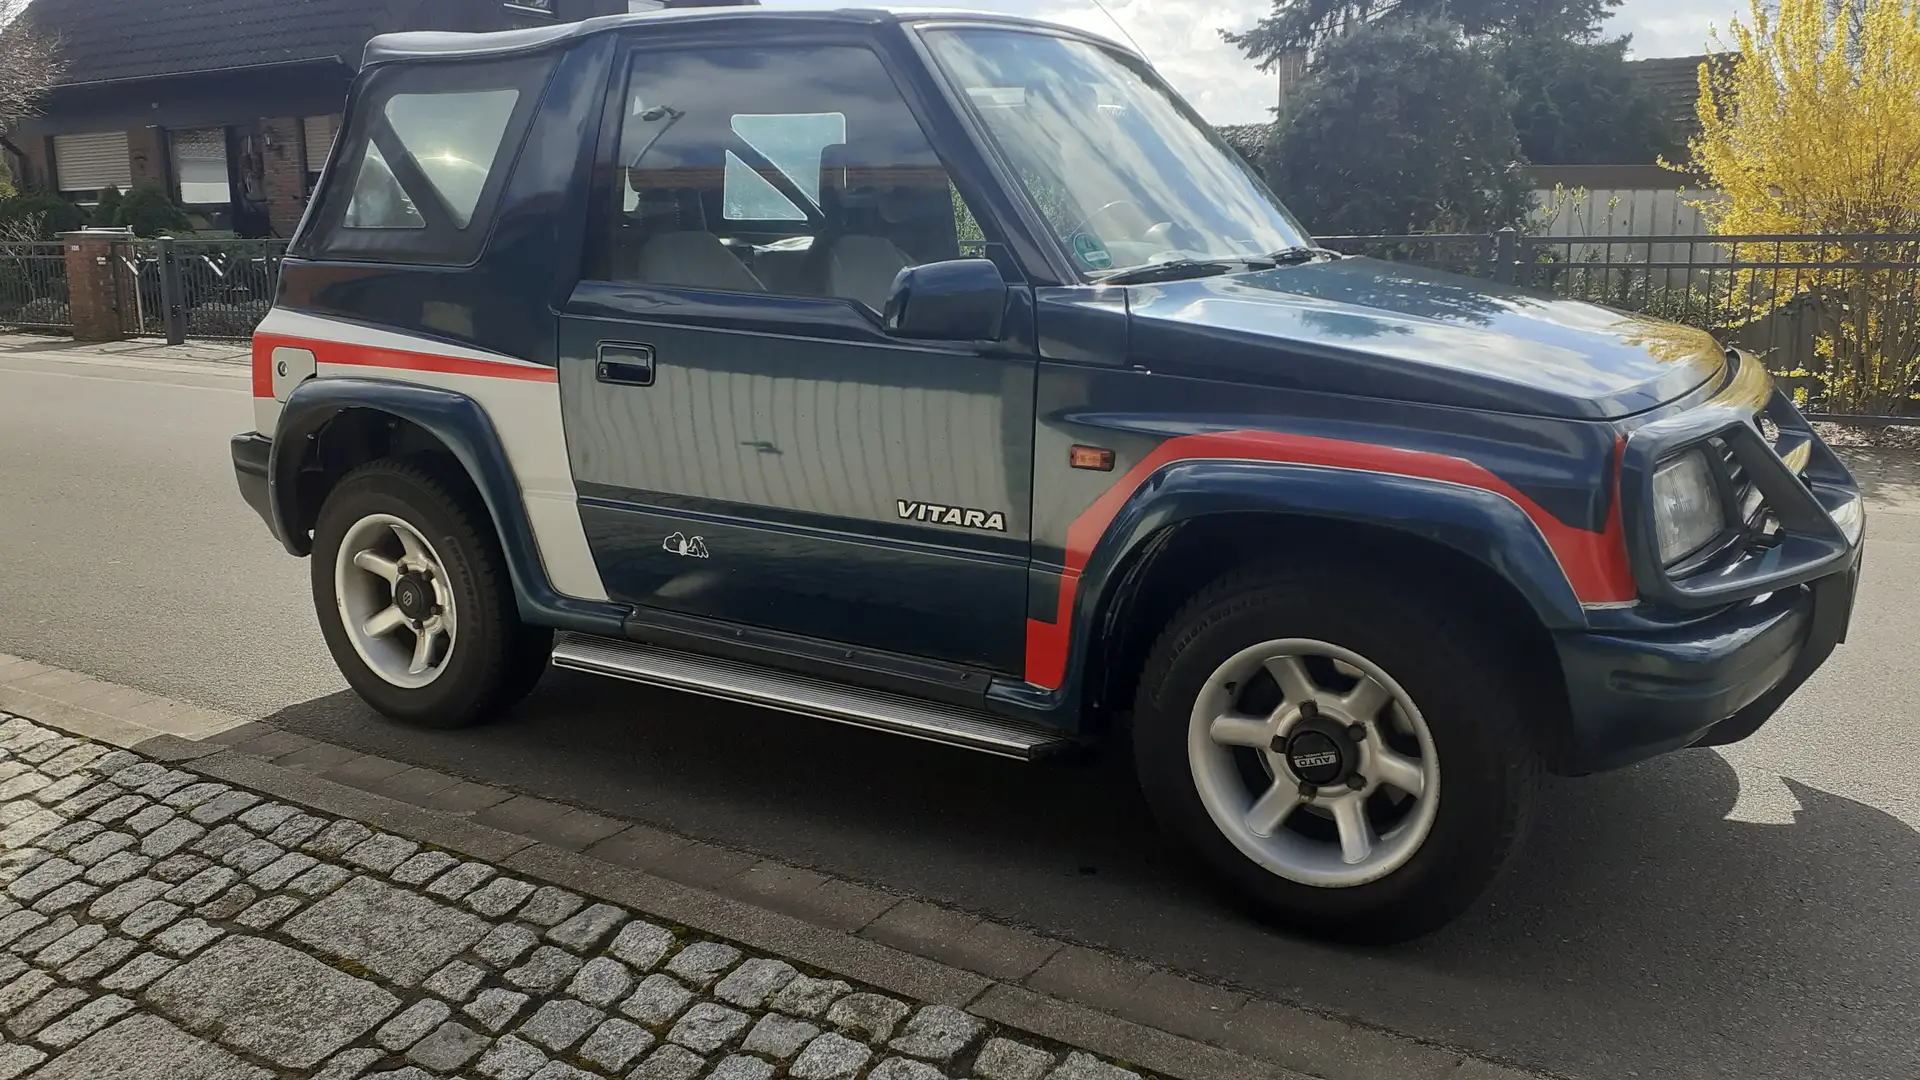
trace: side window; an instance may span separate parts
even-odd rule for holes
[[[405,64],[373,71],[348,117],[337,167],[326,179],[306,255],[459,265],[477,259],[495,206],[551,65],[547,59],[525,59],[487,64]]]
[[[637,51],[628,74],[615,174],[617,207],[611,208],[597,275],[613,280],[704,289],[841,298],[881,310],[896,274],[907,267],[981,253],[986,239],[878,57],[861,46],[815,46],[786,48],[715,48]]]

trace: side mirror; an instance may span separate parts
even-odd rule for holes
[[[999,340],[1009,291],[997,267],[987,259],[963,259],[922,265],[902,270],[893,282],[886,305],[885,324],[889,333],[903,338],[966,341]]]

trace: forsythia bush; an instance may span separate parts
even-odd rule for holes
[[[1810,239],[1781,245],[1781,260],[1816,264],[1810,270],[1753,271],[1745,284],[1763,311],[1802,296],[1818,313],[1828,410],[1885,413],[1901,410],[1920,387],[1920,242],[1885,235],[1920,233],[1920,0],[1853,0],[1835,13],[1824,0],[1778,0],[1777,13],[1752,0],[1751,24],[1732,23],[1733,64],[1701,66],[1698,114],[1704,129],[1692,142],[1689,170],[1725,196],[1700,206],[1717,234],[1789,234]]]

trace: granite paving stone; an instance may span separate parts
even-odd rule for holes
[[[710,1054],[731,1042],[747,1029],[752,1020],[747,1014],[713,1002],[701,1002],[689,1009],[668,1033],[668,1040],[703,1054]]]
[[[382,1049],[368,1047],[356,1047],[341,1051],[328,1060],[313,1076],[311,1080],[354,1080],[385,1055]]]
[[[280,895],[259,900],[233,918],[235,922],[250,929],[265,930],[275,926],[301,907],[303,903],[295,897]]]
[[[742,1044],[743,1050],[764,1055],[782,1061],[789,1060],[821,1031],[818,1027],[804,1020],[771,1013],[762,1017],[749,1032]]]
[[[102,887],[82,882],[71,882],[53,890],[34,903],[33,910],[50,915],[87,903],[99,895],[103,891]]]
[[[213,1080],[272,1080],[272,1071],[248,1063],[215,1044],[190,1034],[162,1018],[136,1012],[93,1034],[46,1065],[36,1075],[36,1080]]]
[[[795,1080],[852,1080],[873,1056],[869,1046],[840,1034],[829,1032],[814,1039],[798,1056],[787,1072]]]
[[[308,1068],[350,1044],[398,1009],[401,1001],[381,986],[341,971],[275,941],[233,934],[161,978],[144,993],[144,1001],[190,1030],[212,1035],[236,1050],[257,1055],[285,1068]]]
[[[1003,1038],[992,1038],[987,1041],[976,1056],[972,1069],[980,1080],[1042,1080],[1055,1063],[1055,1056],[1047,1051]]]
[[[196,907],[195,913],[203,919],[221,921],[233,918],[253,904],[260,894],[247,884],[235,884],[213,899]]]
[[[188,814],[191,819],[202,824],[212,824],[223,821],[260,802],[259,796],[240,791],[230,791],[192,809]]]
[[[431,997],[416,1002],[382,1025],[375,1033],[375,1041],[390,1051],[402,1051],[447,1020],[452,1010],[445,1002]]]
[[[290,852],[281,855],[272,862],[252,872],[248,879],[249,883],[259,888],[271,890],[286,887],[290,882],[318,865],[318,861],[312,856],[297,852]]]
[[[56,968],[79,956],[107,938],[107,931],[104,926],[90,923],[73,929],[35,953],[32,960],[41,967]]]
[[[84,866],[90,867],[109,856],[133,846],[135,839],[128,834],[116,831],[104,833],[73,847],[66,853],[68,858]],[[77,824],[94,824],[82,822]]]
[[[62,913],[41,926],[22,935],[14,941],[8,950],[19,956],[31,956],[77,928],[78,922],[70,913]]]
[[[58,973],[61,978],[70,981],[83,981],[95,979],[133,954],[139,947],[135,941],[115,936],[100,941],[61,967]]]
[[[609,949],[613,955],[642,971],[649,971],[660,962],[675,943],[675,936],[667,929],[647,922],[635,920],[622,927]]]
[[[503,968],[514,965],[530,950],[538,944],[538,934],[530,928],[516,923],[505,923],[495,927],[479,942],[474,946],[474,953],[494,967]]]
[[[197,917],[180,920],[154,936],[151,943],[156,950],[178,957],[187,957],[222,936],[224,931]]]
[[[487,918],[500,918],[511,912],[533,893],[535,888],[531,883],[511,878],[495,878],[464,896],[464,904]],[[452,895],[442,889],[444,883],[476,864],[469,864],[451,871],[428,887],[428,893],[436,895]]]
[[[323,863],[314,866],[289,882],[287,888],[296,893],[311,898],[316,898],[332,890],[349,879],[352,875],[345,868]]]
[[[554,926],[586,905],[586,900],[574,893],[552,886],[542,886],[535,891],[518,913],[521,919],[542,926]]]
[[[561,1052],[568,1050],[607,1017],[604,1013],[582,1002],[567,998],[555,998],[543,1004],[521,1024],[517,1031],[520,1036],[550,1051]]]
[[[509,1034],[500,1039],[485,1051],[474,1068],[478,1073],[493,1080],[527,1080],[548,1063],[547,1056],[537,1048]]]
[[[414,986],[480,939],[489,927],[474,915],[370,878],[360,877],[347,883],[282,924],[281,931],[315,950],[360,964],[402,986]]]
[[[507,982],[521,989],[536,992],[551,992],[566,983],[583,964],[579,958],[556,947],[543,945],[538,947],[517,967],[508,970],[504,977]]]
[[[490,1031],[498,1032],[508,1027],[530,999],[527,994],[496,987],[480,991],[473,1000],[464,1006],[462,1012],[483,1024]]]
[[[884,1060],[869,1072],[867,1080],[947,1080],[946,1075],[939,1069],[925,1062],[912,1059],[895,1057]]]
[[[418,843],[392,834],[380,833],[369,838],[345,853],[344,858],[348,863],[383,874],[390,872],[419,851]]]
[[[408,1060],[439,1072],[449,1072],[463,1067],[481,1053],[490,1042],[489,1038],[459,1023],[450,1021],[443,1024],[407,1051]]]
[[[170,819],[176,815],[170,808],[156,807],[147,799],[139,795],[130,793],[115,798],[87,813],[88,820],[107,825],[118,823],[135,815],[159,811],[165,819]]]
[[[422,988],[428,992],[453,1002],[465,1001],[485,979],[487,974],[485,969],[455,959],[424,981]]]
[[[908,1020],[902,1033],[887,1045],[895,1051],[944,1063],[952,1060],[984,1033],[986,1026],[981,1020],[960,1009],[946,1005],[934,1005],[922,1009]]]
[[[131,879],[147,871],[154,863],[153,857],[124,850],[108,856],[89,868],[84,875],[85,882],[100,886],[112,886]]]
[[[202,826],[186,820],[176,819],[156,829],[145,836],[140,845],[141,852],[149,856],[160,857],[170,855],[207,834]]]
[[[457,863],[456,858],[442,851],[422,851],[409,858],[393,869],[390,877],[397,884],[413,886],[423,885]]]
[[[602,956],[587,961],[568,984],[567,993],[576,998],[604,1007],[625,996],[635,983],[627,967],[616,960]]]
[[[142,989],[178,965],[180,961],[152,952],[148,952],[137,956],[112,973],[101,979],[100,985],[105,989],[135,991]]]
[[[741,952],[733,946],[718,942],[702,941],[689,944],[668,961],[667,970],[696,986],[704,989],[716,981],[741,958]]]
[[[134,1009],[134,1002],[118,995],[109,995],[94,1000],[41,1029],[35,1037],[41,1044],[60,1049],[71,1046]]]
[[[746,961],[720,981],[713,989],[714,996],[737,1006],[748,1008],[760,1008],[799,973],[792,966],[782,961],[756,957]]]
[[[176,884],[193,876],[212,864],[210,860],[198,855],[182,852],[167,857],[152,867],[151,876],[160,880]]]
[[[256,806],[241,813],[236,819],[237,823],[250,830],[263,835],[269,833],[300,813],[296,807],[281,803],[268,803]]]
[[[7,1019],[4,1029],[15,1038],[29,1038],[46,1025],[87,1000],[87,992],[75,987],[57,987],[43,994]]]
[[[864,1039],[882,1043],[889,1039],[898,1025],[908,1014],[909,1008],[905,1003],[882,995],[870,993],[856,993],[837,1001],[828,1011],[826,1017],[828,1024],[843,1031],[857,1034]]]
[[[290,848],[304,845],[329,825],[326,819],[305,813],[298,813],[273,829],[265,838],[277,844]]]
[[[645,1025],[657,1027],[666,1024],[681,1012],[693,998],[693,992],[665,973],[656,973],[641,982],[632,995],[619,1005],[620,1011]]]
[[[684,1047],[668,1044],[660,1047],[642,1061],[641,1065],[630,1074],[632,1080],[691,1080],[706,1066],[706,1059]]]
[[[600,1024],[579,1047],[576,1055],[589,1063],[614,1072],[621,1071],[655,1044],[656,1039],[650,1032],[626,1019],[612,1017]]]
[[[726,1058],[709,1073],[709,1080],[770,1080],[775,1070],[772,1065],[758,1058],[742,1055],[735,1055]]]
[[[774,997],[773,1007],[781,1012],[810,1019],[822,1018],[835,1002],[853,992],[852,986],[845,982],[801,975],[793,980]]]

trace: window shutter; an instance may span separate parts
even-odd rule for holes
[[[61,191],[78,191],[101,190],[113,185],[124,191],[133,186],[127,135],[124,131],[94,133],[54,136],[54,154],[57,184]]]
[[[318,172],[324,164],[336,134],[339,118],[331,115],[305,117],[302,122],[306,171]]]

